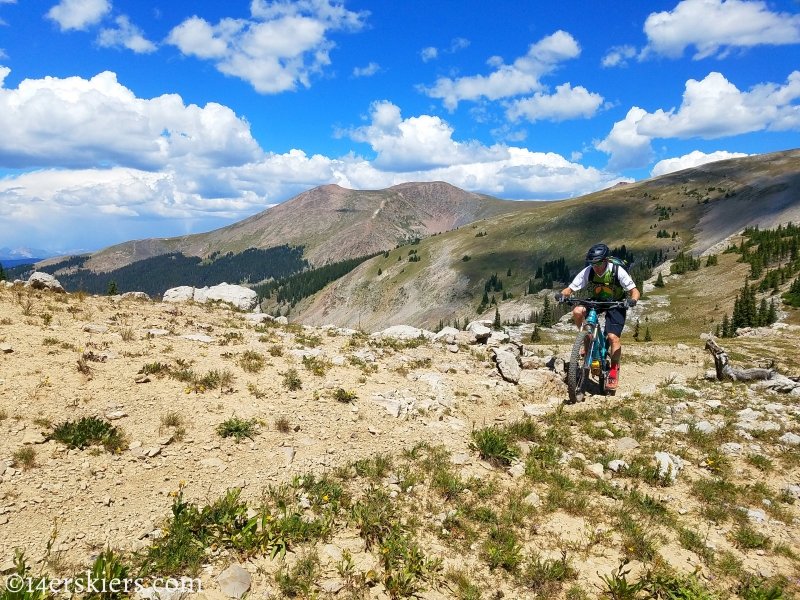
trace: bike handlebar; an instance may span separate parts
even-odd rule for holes
[[[626,305],[625,301],[601,301],[589,299],[571,298],[568,297],[563,300],[564,303],[572,305],[580,305],[595,309],[602,309],[624,308]]]

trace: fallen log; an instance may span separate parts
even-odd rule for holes
[[[774,379],[780,375],[773,369],[761,368],[739,369],[734,369],[729,363],[729,358],[726,351],[714,341],[712,336],[706,342],[705,349],[710,351],[714,359],[717,377],[721,381],[727,380],[740,381],[769,380]]]

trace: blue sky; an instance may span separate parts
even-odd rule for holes
[[[443,180],[466,189],[512,199],[561,199],[723,158],[799,147],[800,121],[800,1],[699,0],[538,3],[501,1],[375,2],[322,0],[229,2],[160,2],[120,0],[0,0],[0,247],[31,246],[50,250],[95,249],[124,240],[204,231],[239,220],[312,187],[333,182],[354,189],[379,189],[406,181]]]

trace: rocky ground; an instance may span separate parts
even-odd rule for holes
[[[274,323],[219,305],[122,300],[3,287],[0,298],[0,571],[11,572],[15,549],[23,549],[36,569],[63,574],[90,564],[104,548],[112,548],[135,566],[169,545],[175,498],[203,507],[239,487],[248,517],[275,516],[277,496],[308,525],[329,518],[325,532],[290,543],[286,557],[220,538],[205,543],[196,573],[162,568],[155,573],[200,576],[207,597],[225,595],[217,576],[235,562],[247,572],[251,597],[331,595],[381,598],[414,594],[426,598],[613,597],[622,577],[613,573],[627,560],[627,582],[641,582],[640,598],[659,585],[675,590],[750,598],[772,590],[788,598],[796,586],[799,547],[796,497],[800,494],[796,396],[759,386],[707,380],[712,364],[701,339],[670,346],[627,342],[617,397],[590,395],[581,405],[565,406],[566,387],[552,366],[571,349],[569,326],[538,345],[524,344],[525,330],[511,331],[523,367],[517,384],[502,379],[488,347],[463,332],[449,339],[404,341],[343,330]],[[118,446],[73,448],[51,437],[59,425],[92,416],[119,428]],[[730,343],[745,354],[791,351],[799,342],[796,328],[779,326]],[[380,501],[383,515],[373,531],[365,511]],[[486,432],[498,433],[500,453],[488,450]],[[248,437],[222,437],[241,426]],[[49,553],[46,546],[56,526],[58,531]]]

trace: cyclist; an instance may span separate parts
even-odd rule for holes
[[[586,257],[587,267],[581,271],[567,287],[555,296],[556,301],[562,302],[574,292],[578,291],[589,285],[591,298],[600,301],[622,301],[627,292],[629,296],[625,301],[625,308],[614,308],[606,311],[605,328],[611,351],[611,368],[606,383],[606,388],[610,390],[617,389],[619,374],[619,365],[621,354],[620,336],[623,330],[627,313],[627,308],[635,306],[640,297],[640,293],[631,277],[621,265],[615,265],[609,261],[610,251],[607,245],[600,243],[592,246],[588,251]],[[586,317],[586,307],[577,305],[573,310],[573,317],[576,325],[580,330]]]

